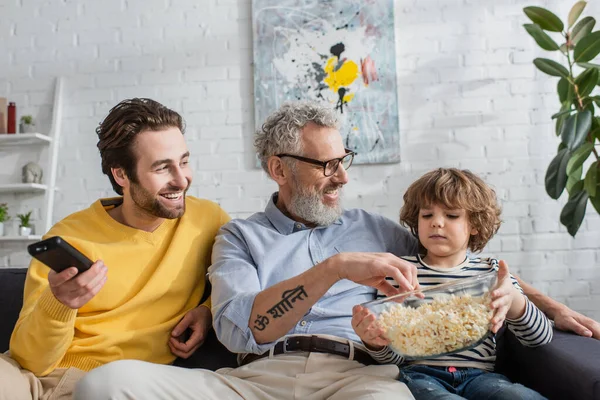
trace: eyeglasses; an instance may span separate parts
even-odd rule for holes
[[[322,161],[305,157],[295,155],[287,154],[277,154],[276,156],[281,158],[284,157],[288,157],[292,158],[308,163],[320,166],[323,168],[323,172],[325,177],[329,177],[336,173],[340,164],[342,165],[346,171],[352,164],[354,157],[356,153],[348,149],[345,149],[346,155],[342,157],[333,159],[326,161]]]

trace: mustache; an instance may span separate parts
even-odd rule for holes
[[[168,185],[161,190],[161,192],[168,191],[179,191],[183,190],[186,193],[190,186],[189,182],[185,187],[178,187],[170,185]]]
[[[331,185],[324,188],[323,191],[323,192],[329,190],[338,190],[343,188],[343,185],[339,184],[334,184],[336,185]]]

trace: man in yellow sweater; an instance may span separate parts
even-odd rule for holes
[[[205,289],[205,275],[210,262],[211,250],[218,229],[230,218],[216,203],[185,196],[193,175],[188,165],[190,155],[183,137],[183,121],[179,114],[150,99],[130,99],[117,104],[96,130],[103,172],[107,174],[114,189],[121,197],[98,200],[87,209],[73,214],[56,224],[45,237],[60,236],[95,262],[91,269],[78,275],[74,266],[58,274],[34,259],[30,265],[25,286],[23,307],[11,338],[9,354],[0,355],[0,400],[41,399],[70,399],[75,383],[89,370],[114,360],[135,359],[164,364],[172,363],[177,356],[188,357],[201,345],[211,325],[210,302],[199,304]],[[193,333],[186,342],[178,339],[188,327]]]

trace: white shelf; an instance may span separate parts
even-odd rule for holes
[[[35,196],[39,195],[40,199],[35,199],[35,205],[30,205],[29,208],[37,208],[41,211],[34,222],[38,232],[43,233],[48,231],[52,227],[54,202],[57,187],[56,183],[58,164],[58,154],[62,124],[62,102],[64,82],[59,76],[55,84],[51,123],[47,133],[0,134],[0,167],[6,163],[8,158],[23,151],[47,152],[44,162],[40,165],[43,169],[44,177],[44,184],[34,183],[17,183],[18,179],[12,182],[0,183],[0,196],[7,194],[29,193]],[[40,240],[42,236],[36,235],[24,236],[12,235],[10,236],[0,236],[0,242],[8,245],[12,243],[19,247],[25,242]],[[27,146],[37,146],[34,148],[27,148]],[[43,204],[41,199],[43,194]]]
[[[37,145],[48,144],[52,142],[52,138],[46,135],[39,133],[30,133],[26,134],[0,134],[0,148],[5,147],[12,147],[28,145]]]
[[[19,183],[17,184],[0,184],[0,193],[13,193],[34,192],[43,192],[47,190],[47,185],[34,183]]]
[[[41,240],[43,236],[39,235],[29,235],[27,236],[0,236],[0,242],[7,241],[13,242],[26,241],[32,241],[32,242]]]

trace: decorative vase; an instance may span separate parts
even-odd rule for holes
[[[21,122],[19,125],[20,134],[21,133],[35,133],[35,125],[31,124],[26,124]]]
[[[4,222],[0,222],[0,236],[3,236],[4,234]]]
[[[21,236],[28,236],[30,235],[32,231],[31,227],[27,227],[21,226],[19,228],[19,232]]]

